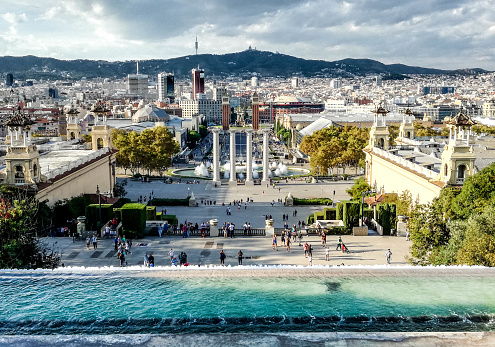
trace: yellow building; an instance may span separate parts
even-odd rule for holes
[[[36,195],[38,199],[52,205],[59,200],[67,199],[84,194],[94,194],[98,185],[104,195],[112,196],[116,181],[115,170],[115,150],[111,148],[110,129],[107,125],[95,125],[92,130],[93,138],[92,150],[85,149],[84,144],[77,144],[77,127],[74,128],[74,139],[45,144],[37,144],[32,142],[30,129],[33,123],[19,108],[3,124],[7,126],[10,140],[5,158],[5,167],[0,169],[0,183],[22,187]]]
[[[390,143],[386,118],[386,110],[378,109],[375,113],[375,121],[370,130],[369,142],[364,151],[366,155],[366,178],[369,184],[379,191],[382,190],[388,193],[394,192],[399,194],[406,190],[410,191],[414,200],[419,203],[427,203],[439,195],[443,187],[450,186],[462,186],[466,177],[473,175],[484,167],[495,160],[495,155],[486,156],[486,145],[474,145],[470,127],[475,123],[471,118],[461,112],[447,124],[450,128],[450,136],[443,144],[432,139],[425,141],[421,141],[414,138],[414,127],[411,121],[411,115],[406,113],[399,131],[399,136],[394,144]]]

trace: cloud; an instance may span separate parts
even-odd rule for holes
[[[193,54],[196,34],[199,41],[199,52],[219,54],[243,50],[250,45],[259,49],[275,51],[309,59],[336,60],[346,58],[371,58],[387,63],[398,63],[445,68],[473,67],[473,62],[484,68],[494,70],[495,52],[491,49],[495,31],[495,8],[489,0],[344,0],[297,0],[277,1],[255,0],[201,0],[197,1],[179,0],[46,0],[41,4],[27,0],[4,0],[6,12],[0,15],[0,37],[16,38],[7,50],[19,54],[33,54],[42,51],[49,55],[69,59],[82,58],[116,60],[158,58],[165,58]],[[43,42],[43,47],[36,47],[36,41]],[[30,41],[35,45],[25,45]]]

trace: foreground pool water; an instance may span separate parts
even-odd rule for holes
[[[120,334],[228,332],[321,331],[485,331],[494,329],[495,299],[494,288],[495,278],[486,277],[283,277],[253,278],[249,277],[215,278],[161,278],[122,273],[78,274],[46,273],[6,271],[0,273],[0,334]]]

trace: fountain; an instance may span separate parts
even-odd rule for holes
[[[194,169],[194,174],[200,176],[205,177],[209,177],[209,173],[206,165],[202,163]]]

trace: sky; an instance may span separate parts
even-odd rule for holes
[[[195,54],[194,44],[196,35],[199,43],[198,54],[221,54],[243,51],[249,47],[286,54],[302,58],[331,61],[347,58],[370,58],[386,64],[400,63],[408,65],[446,69],[483,68],[491,71],[495,70],[495,7],[493,1],[449,0],[352,0],[345,1],[325,0],[304,1],[296,0],[2,0],[0,8],[0,56],[10,55],[15,56],[32,55],[62,59],[86,59],[115,61],[157,59],[165,59]]]

